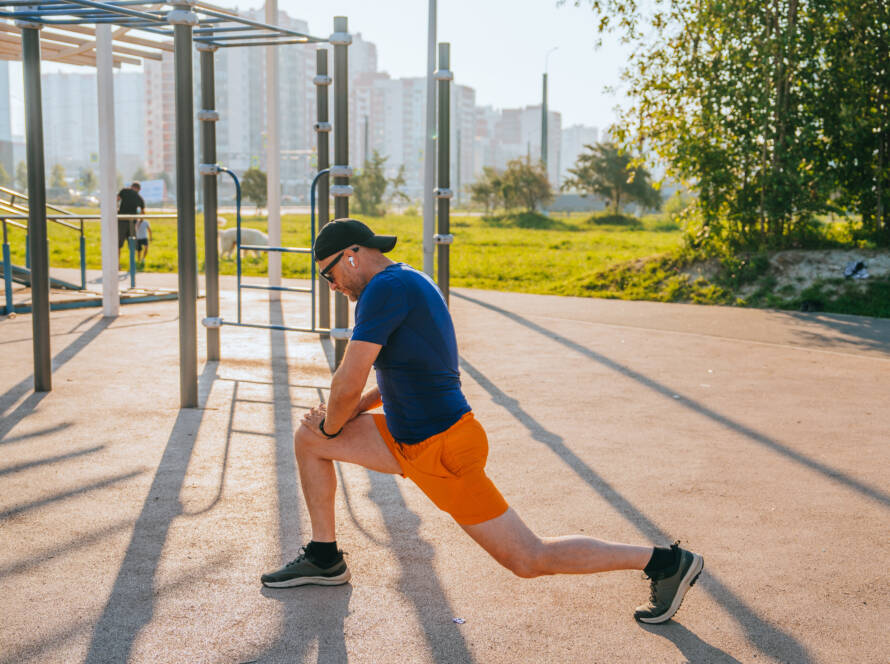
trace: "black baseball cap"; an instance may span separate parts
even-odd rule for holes
[[[353,245],[357,245],[380,250],[385,253],[393,249],[397,240],[397,236],[375,235],[369,227],[360,221],[349,218],[343,218],[329,222],[321,229],[316,238],[313,250],[315,261],[322,260]]]

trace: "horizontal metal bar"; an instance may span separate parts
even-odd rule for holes
[[[95,2],[91,0],[66,0],[66,2],[87,7],[102,9],[111,14],[117,14],[139,18],[154,22],[165,22],[165,17],[150,13],[133,10],[126,8],[99,2]]]
[[[203,43],[212,44],[221,48],[245,47],[258,46],[273,46],[294,45],[314,43],[321,43],[318,41],[314,41],[314,38],[286,38],[288,39],[261,41],[257,41],[233,43],[219,43],[214,40],[208,39],[197,39],[195,40]]]
[[[176,219],[178,215],[168,214],[118,214],[118,220],[153,219]],[[89,221],[101,220],[101,215],[74,215],[69,214],[65,215],[44,215],[47,220],[74,219]],[[29,219],[28,215],[2,215],[7,219]]]
[[[26,231],[29,230],[27,226],[13,221],[9,221],[4,218],[0,218],[0,221]]]
[[[285,35],[312,38],[309,35],[284,28],[250,20],[240,16],[235,16],[209,9],[203,6],[197,5],[191,9],[196,13],[203,14],[214,17],[218,17],[226,19],[235,23],[240,23],[262,29]]]
[[[269,329],[283,331],[291,331],[307,333],[330,334],[330,329],[302,328],[270,324],[257,324],[230,322],[222,319],[219,324],[230,326],[247,327],[261,329]]]
[[[240,288],[248,289],[272,291],[288,292],[311,293],[313,292],[312,288],[300,287],[273,286],[269,286],[253,284],[241,284]]]
[[[219,27],[209,28],[197,28],[193,30],[193,34],[198,35],[205,33],[226,32],[241,31],[253,29],[253,26],[240,25],[242,26]]]
[[[312,250],[308,248],[271,247],[269,246],[247,245],[240,245],[241,250],[261,251],[285,253],[290,253],[309,254]]]

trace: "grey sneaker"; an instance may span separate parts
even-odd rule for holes
[[[261,575],[261,581],[264,586],[278,588],[299,586],[308,584],[327,585],[338,585],[346,583],[350,579],[351,575],[341,553],[339,561],[326,568],[318,566],[308,557],[306,547],[301,547],[300,555],[279,570]]]
[[[635,619],[643,623],[656,624],[666,622],[677,612],[687,591],[695,584],[703,568],[703,558],[698,554],[679,548],[679,543],[675,543],[670,547],[679,553],[679,565],[677,570],[673,575],[651,577],[650,595],[649,604],[637,607],[634,613]]]

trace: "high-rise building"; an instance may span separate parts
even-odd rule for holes
[[[582,125],[573,125],[564,129],[562,133],[562,144],[560,166],[560,182],[571,176],[567,171],[574,167],[578,157],[584,150],[586,145],[593,145],[599,140],[599,128]]]
[[[45,163],[48,171],[57,164],[62,165],[71,179],[83,168],[98,169],[98,106],[96,76],[94,71],[88,70],[82,73],[55,72],[42,74],[42,95]],[[146,153],[144,113],[145,98],[142,72],[114,72],[115,143],[117,170],[128,180],[133,172],[145,163]]]
[[[9,74],[9,62],[0,60],[0,162],[10,179],[14,178],[14,170],[13,147],[11,128],[11,102]]]

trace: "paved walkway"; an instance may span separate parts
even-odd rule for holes
[[[308,520],[296,480],[290,440],[304,410],[326,394],[332,348],[314,336],[224,327],[221,363],[205,363],[201,330],[200,409],[179,410],[177,302],[129,305],[113,320],[102,319],[100,308],[52,313],[53,392],[32,393],[31,316],[0,320],[0,591],[0,664],[28,662],[433,662],[441,664],[467,662],[886,662],[890,494],[887,396],[890,392],[890,321],[855,317],[508,294],[457,289],[452,296],[465,390],[491,441],[490,473],[513,506],[542,535],[581,532],[608,539],[666,543],[678,538],[705,556],[705,572],[673,622],[642,628],[630,616],[648,591],[638,572],[519,580],[497,566],[408,482],[348,465],[338,466],[339,539],[354,575],[351,584],[336,588],[262,589],[257,577],[293,557],[308,534]],[[307,321],[287,296],[280,306],[256,292],[244,307],[253,320]],[[233,294],[225,291],[224,315],[233,311]]]

